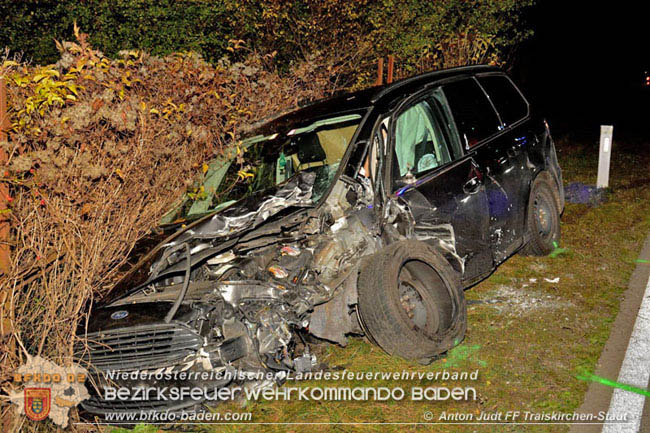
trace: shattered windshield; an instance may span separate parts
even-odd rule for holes
[[[243,198],[283,183],[302,171],[315,172],[316,178],[312,193],[312,200],[315,204],[329,188],[340,162],[362,118],[360,112],[309,121],[283,128],[283,131],[265,135],[261,134],[247,138],[221,156],[208,163],[206,172],[202,180],[190,188],[183,203],[169,212],[162,220],[162,224],[194,219],[211,212],[222,209]]]

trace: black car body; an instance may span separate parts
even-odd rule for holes
[[[87,345],[79,347],[79,358],[97,370],[286,372],[311,370],[317,363],[304,338],[314,337],[344,345],[349,335],[365,335],[389,353],[426,362],[462,341],[466,326],[464,290],[484,278],[513,253],[547,254],[559,239],[559,219],[564,203],[561,175],[548,125],[531,107],[512,81],[498,67],[474,66],[439,71],[318,102],[262,125],[227,159],[212,163],[199,196],[185,202],[170,219],[182,218],[185,225],[170,223],[143,241],[129,260],[133,267],[100,307],[95,307],[85,334]],[[97,395],[83,404],[88,412],[176,409],[193,405],[197,401],[107,401]],[[237,382],[237,378],[209,382],[217,388]],[[126,386],[143,386],[136,380],[121,383]],[[236,186],[224,190],[227,178]]]

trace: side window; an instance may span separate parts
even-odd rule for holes
[[[484,139],[499,131],[501,127],[499,118],[483,90],[474,79],[467,79],[443,85],[443,89],[446,96],[457,127],[460,138],[466,149],[469,149]]]
[[[394,171],[395,177],[404,177],[409,171],[415,175],[425,172],[445,164],[452,160],[449,150],[447,139],[448,134],[443,131],[445,124],[442,120],[440,111],[434,98],[430,94],[428,98],[423,99],[401,112],[395,121],[395,153],[397,165]]]
[[[510,126],[528,115],[528,104],[521,94],[509,78],[503,75],[490,75],[477,78],[479,82],[490,98],[497,110],[505,126]]]

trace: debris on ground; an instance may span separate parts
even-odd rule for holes
[[[577,204],[587,204],[593,206],[599,206],[607,201],[606,190],[597,187],[592,185],[586,185],[580,182],[573,182],[565,187],[565,198],[566,202]]]
[[[485,304],[489,305],[498,310],[499,313],[504,313],[516,316],[523,316],[539,310],[550,310],[563,309],[572,306],[571,302],[566,301],[557,296],[548,294],[541,291],[532,289],[526,283],[519,288],[506,285],[501,285],[496,289],[487,293],[483,299],[468,301],[468,305]],[[559,282],[559,278],[555,278],[554,282]]]

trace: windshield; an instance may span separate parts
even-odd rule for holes
[[[343,156],[362,118],[362,113],[353,113],[309,121],[283,127],[283,131],[265,135],[259,134],[244,140],[224,155],[217,158],[208,163],[206,172],[202,179],[189,189],[184,201],[165,215],[162,220],[163,224],[194,219],[213,211],[222,209],[239,200],[255,193],[285,182],[301,171],[315,172],[316,178],[312,193],[312,200],[315,204],[329,188]]]

